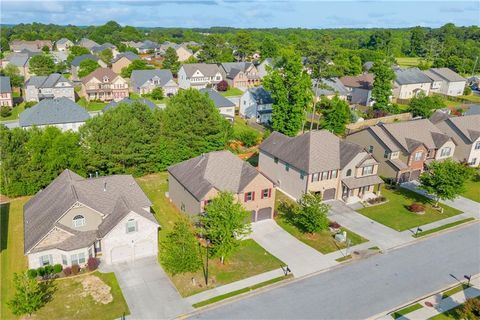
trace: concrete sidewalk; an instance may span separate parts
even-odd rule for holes
[[[284,271],[280,268],[275,270],[274,270],[244,279],[209,290],[188,297],[184,299],[192,305],[196,303],[200,302],[228,293],[232,292],[255,285],[269,280],[284,276]]]

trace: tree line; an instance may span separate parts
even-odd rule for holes
[[[63,132],[55,127],[24,129],[19,128],[9,129],[0,125],[0,142],[2,149],[0,156],[0,170],[2,193],[8,196],[32,195],[46,186],[65,169],[69,168],[83,176],[97,172],[102,175],[126,173],[136,176],[164,170],[171,165],[207,152],[224,149],[232,135],[231,124],[221,116],[211,100],[205,95],[195,89],[182,91],[170,99],[165,110],[152,110],[145,105],[137,102],[130,104],[121,104],[117,107],[87,121],[80,129],[78,133],[70,131]]]

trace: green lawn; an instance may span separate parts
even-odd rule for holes
[[[390,190],[384,187],[381,194],[389,200],[387,203],[358,210],[358,212],[378,222],[398,231],[402,231],[413,228],[462,213],[461,211],[442,204],[441,205],[444,209],[443,214],[432,208],[432,201],[424,196],[406,189]],[[406,208],[414,202],[418,202],[424,204],[426,208],[425,213],[421,215],[411,212]]]
[[[399,318],[402,316],[422,308],[422,307],[423,306],[418,303],[411,305],[406,307],[391,314],[391,316],[395,319]]]
[[[461,220],[446,224],[436,228],[431,229],[421,232],[415,234],[414,237],[418,238],[419,237],[425,236],[445,229],[451,228],[458,225],[471,221],[475,220],[475,218],[471,217],[469,218],[463,219]]]
[[[15,120],[19,118],[20,113],[24,111],[24,109],[25,103],[23,102],[15,106],[11,111],[11,115],[7,117],[1,117],[0,115],[0,121],[2,121]]]
[[[457,311],[464,306],[463,305],[463,304],[454,308],[443,313],[437,315],[429,319],[430,320],[461,320],[462,318],[458,315]],[[480,297],[476,297],[472,299],[479,300],[480,300]]]
[[[231,88],[224,92],[218,92],[222,95],[226,97],[236,96],[240,96],[243,95],[244,92],[241,90],[237,88]]]
[[[323,254],[325,254],[346,248],[346,244],[344,243],[337,242],[329,230],[320,231],[312,234],[302,233],[297,227],[293,225],[281,214],[280,214],[275,218],[278,225],[282,227],[286,231],[295,237],[299,240],[312,247]],[[350,240],[352,246],[368,241],[368,240],[343,227],[340,229],[347,232],[347,236]],[[276,190],[276,202],[275,206],[277,211],[281,201],[294,202],[292,200],[280,191]]]
[[[241,243],[239,250],[223,265],[216,259],[209,260],[209,288],[205,287],[204,280],[203,271],[172,276],[170,275],[172,281],[182,296],[187,296],[221,285],[233,282],[265,272],[279,268],[285,264],[266,251],[253,240],[246,240]],[[181,217],[182,213],[165,197],[165,193],[168,189],[167,172],[161,172],[136,179],[144,191],[153,203],[155,215],[160,224],[159,241],[161,242],[172,228],[175,222]],[[195,278],[195,284],[192,283],[192,278]]]
[[[418,57],[399,57],[395,59],[397,64],[401,67],[406,68],[415,67],[419,66],[422,61],[422,59]]]
[[[82,276],[70,279],[60,280],[55,281],[56,290],[52,300],[35,314],[34,318],[39,320],[44,319],[76,319],[80,320],[85,319],[99,320],[104,319],[116,319],[122,316],[130,313],[124,297],[116,279],[114,273],[105,273],[95,272],[92,275],[98,277],[107,285],[111,288],[110,292],[113,297],[113,301],[107,304],[97,302],[88,294],[83,295],[82,292],[84,292],[81,282],[84,277],[88,277],[89,275]]]
[[[475,175],[475,177],[471,180],[467,181],[466,185],[465,186],[465,192],[461,194],[463,196],[477,202],[480,202],[480,172]]]
[[[443,299],[447,298],[451,296],[468,288],[470,287],[466,284],[462,284],[457,286],[442,293],[442,299]]]
[[[480,96],[472,94],[468,95],[463,95],[458,97],[461,98],[462,98],[473,103],[480,103]]]
[[[136,93],[130,93],[130,99],[140,99],[144,98],[150,100],[156,104],[165,104],[168,102],[169,98],[170,97],[165,97],[162,99],[158,100],[154,99],[147,95],[144,95],[142,96]]]
[[[88,111],[100,111],[108,104],[106,103],[93,101],[89,102],[84,98],[86,97],[81,97],[77,102],[77,104],[83,107]]]

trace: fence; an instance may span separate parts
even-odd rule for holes
[[[404,113],[398,114],[382,117],[371,119],[365,120],[360,122],[348,124],[346,127],[347,129],[347,133],[351,133],[362,129],[366,127],[372,126],[377,124],[381,122],[384,123],[391,123],[399,121],[407,121],[412,119],[413,118],[411,113],[407,112],[408,113]]]

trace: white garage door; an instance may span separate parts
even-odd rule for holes
[[[134,251],[135,259],[141,258],[154,255],[156,254],[155,252],[153,243],[150,241],[142,241],[135,244],[135,249]]]
[[[128,261],[132,261],[134,252],[133,253],[133,248],[127,245],[125,246],[121,246],[113,248],[111,252],[111,263],[118,263]]]
[[[129,246],[129,245],[114,247],[111,252],[111,263],[117,263],[131,261],[141,258],[156,255],[155,247],[152,241],[145,240],[135,243],[134,247]]]

